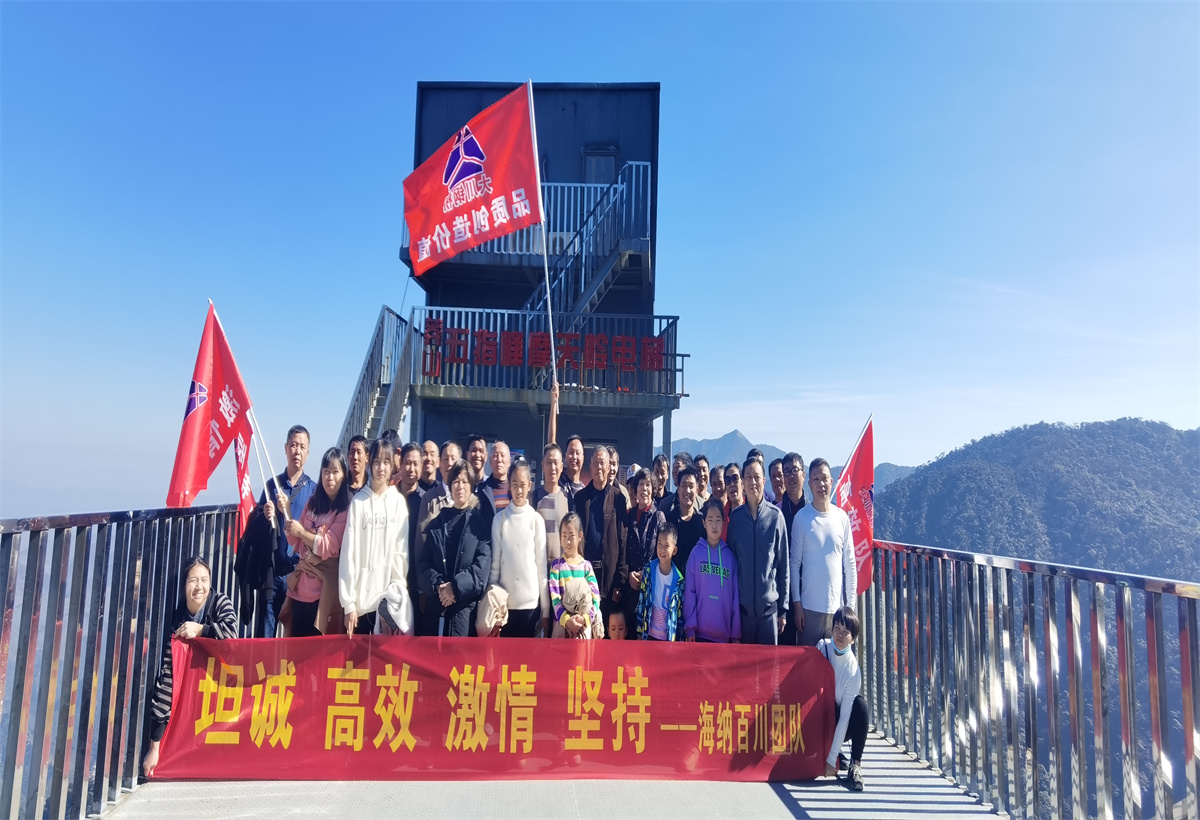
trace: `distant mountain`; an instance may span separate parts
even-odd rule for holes
[[[763,444],[753,444],[737,429],[717,439],[696,440],[687,438],[672,441],[672,453],[684,451],[694,456],[704,454],[709,458],[710,464],[726,464],[735,462],[740,466],[744,461],[749,450],[756,447],[762,451],[768,463],[776,458],[782,458],[787,452],[774,446]],[[661,453],[661,447],[656,447],[655,454]]]
[[[1161,423],[1132,419],[1072,425],[1042,423],[1010,430],[965,445],[877,491],[875,496],[876,536],[886,539],[1193,581],[1200,580],[1200,430],[1180,431]]]
[[[776,458],[782,458],[787,452],[769,444],[753,444],[737,429],[717,439],[696,440],[687,438],[672,441],[672,453],[684,451],[694,456],[701,454],[707,455],[711,464],[727,464],[731,462],[741,465],[750,449],[756,447],[763,452],[768,464]],[[875,466],[875,492],[878,493],[891,483],[912,473],[914,468],[886,463],[882,463]],[[842,466],[833,467],[833,477],[835,481],[840,474]],[[661,447],[656,447],[655,454],[661,453]]]

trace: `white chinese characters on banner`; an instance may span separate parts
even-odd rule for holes
[[[220,425],[214,418],[210,423],[209,458],[215,458],[223,443],[223,438],[220,432]]]
[[[226,383],[218,401],[218,409],[222,416],[226,419],[227,427],[231,427],[236,419],[240,410],[240,403],[233,397],[233,393],[230,387]]]

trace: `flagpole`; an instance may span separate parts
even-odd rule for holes
[[[262,453],[266,458],[276,489],[276,496],[280,493],[279,484],[261,430],[254,413],[252,404],[249,400],[248,387],[246,389],[248,403],[247,412],[247,417],[253,427],[251,437],[252,441],[256,432],[259,439],[258,446],[262,448]],[[213,309],[213,314],[216,321],[221,330],[222,335],[226,336],[222,323],[211,299],[209,299],[210,305]],[[283,513],[285,521],[290,521],[290,510],[284,508]],[[264,476],[264,492],[269,495],[269,487]],[[261,460],[259,464],[261,474]],[[258,450],[256,446],[256,455]]]
[[[270,500],[269,486],[262,465],[262,458],[259,452],[259,443],[256,435],[252,432],[250,437],[253,444],[257,464],[264,487],[264,497]],[[270,521],[272,530],[276,530],[276,524],[273,517]]]
[[[248,417],[256,432],[260,440],[259,443],[266,458],[272,477],[275,482],[277,496],[280,492],[280,488],[278,483],[277,474],[274,470],[259,424],[251,406],[247,410]],[[290,521],[290,510],[284,508],[282,511],[285,521]]]
[[[544,278],[547,296],[546,306],[547,310],[549,331],[551,340],[551,359],[553,384],[557,384],[557,374],[552,307],[551,302],[552,298],[548,266],[547,233],[547,223],[542,196],[540,169],[533,95],[532,90],[532,79],[527,79],[527,86],[531,133],[536,181],[537,199],[541,224],[541,245],[544,267]]]
[[[855,443],[849,456],[843,464],[843,469],[842,474],[845,475],[845,469],[849,464],[851,458],[853,458],[865,434],[873,419],[873,412],[869,417]],[[839,478],[835,485],[835,490],[837,485],[841,484],[842,475],[839,475]]]

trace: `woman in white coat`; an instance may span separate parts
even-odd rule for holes
[[[339,568],[339,597],[344,610],[347,635],[376,633],[412,635],[413,605],[406,586],[408,551],[408,508],[405,499],[390,482],[393,469],[393,446],[384,440],[375,440],[369,448],[369,482],[352,499],[341,549]]]
[[[510,504],[492,519],[492,558],[489,581],[503,588],[507,594],[508,620],[499,633],[502,637],[535,637],[540,627],[543,634],[549,634],[550,606],[545,521],[529,501],[531,478],[529,463],[522,459],[511,466],[508,473]]]

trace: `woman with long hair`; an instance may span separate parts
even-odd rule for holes
[[[369,450],[369,483],[355,495],[350,504],[339,564],[338,579],[340,602],[343,608],[345,629],[348,635],[380,632],[382,628],[377,622],[377,613],[384,613],[389,633],[412,634],[413,609],[406,585],[408,550],[408,507],[404,498],[391,483],[394,461],[394,449],[386,439],[373,441]],[[380,606],[386,600],[386,609]]]
[[[292,519],[286,526],[287,540],[301,558],[286,582],[292,611],[290,636],[307,637],[340,631],[343,619],[337,588],[339,556],[351,501],[346,462],[338,448],[329,448],[321,459],[320,488],[310,497],[299,520]]]
[[[152,776],[159,759],[160,743],[171,715],[173,683],[172,674],[172,639],[189,640],[199,637],[219,639],[229,639],[237,636],[237,616],[229,598],[222,593],[211,589],[211,570],[207,561],[199,556],[193,556],[185,563],[181,574],[180,597],[172,616],[164,647],[160,669],[151,698],[150,746],[144,759],[143,770],[147,777]]]

